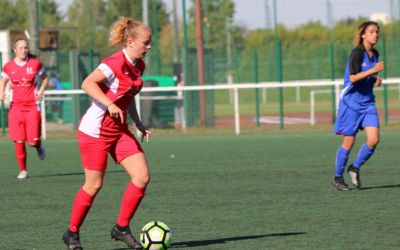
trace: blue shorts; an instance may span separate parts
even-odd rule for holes
[[[336,119],[334,127],[334,131],[336,134],[340,134],[348,136],[355,136],[359,130],[361,130],[366,127],[375,127],[379,128],[379,116],[377,112],[376,107],[371,108],[366,112],[358,112],[351,109],[344,104],[342,102],[339,107],[338,113]]]

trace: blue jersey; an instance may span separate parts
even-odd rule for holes
[[[378,61],[379,53],[373,48],[373,54],[371,58],[369,56],[363,45],[359,45],[361,46],[354,48],[351,52],[346,66],[344,78],[344,85],[343,89],[340,94],[340,101],[347,106],[353,110],[357,112],[367,112],[372,109],[375,109],[375,97],[373,93],[373,88],[376,81],[377,75],[372,75],[361,80],[355,83],[350,83],[350,76],[358,73],[366,71],[375,66]]]
[[[49,81],[53,83],[54,84],[53,89],[56,90],[64,90],[64,88],[61,83],[59,79],[57,77],[53,76],[51,77],[50,77]]]

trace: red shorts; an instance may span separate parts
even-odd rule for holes
[[[40,139],[41,135],[41,114],[38,110],[38,106],[16,107],[15,105],[11,105],[9,110],[8,117],[9,136],[11,140],[16,141],[27,141],[33,145]]]
[[[110,139],[111,138],[95,138],[81,132],[78,132],[78,141],[80,149],[83,168],[91,170],[101,171],[105,171],[107,167],[108,153],[110,153],[115,162],[118,164],[124,159],[132,155],[139,153],[143,153],[141,146],[134,136],[130,131],[123,131],[118,137]]]

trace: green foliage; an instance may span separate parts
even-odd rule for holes
[[[27,19],[28,17],[26,5],[26,1],[20,0],[15,1],[7,0],[3,0],[1,1],[0,2],[0,8],[2,11],[2,15],[0,15],[0,29],[27,29]]]
[[[42,16],[39,16],[39,19],[42,19],[43,26],[48,28],[57,27],[62,21],[62,17],[59,11],[58,12],[58,7],[57,3],[53,0],[41,0],[42,10]]]
[[[113,52],[114,48],[110,47],[108,43],[108,36],[109,28],[114,21],[120,16],[125,16],[142,21],[142,0],[136,0],[128,1],[120,0],[110,1],[98,0],[84,1],[74,0],[67,10],[66,17],[63,26],[74,28],[70,31],[61,32],[61,50],[67,50],[74,49],[80,51],[88,51],[90,47],[104,57]],[[163,3],[157,0],[157,18],[159,30],[163,29],[163,24],[168,24],[168,16]],[[149,1],[149,22],[151,27],[153,21],[152,17],[154,16],[151,11],[154,1]]]
[[[210,48],[211,48],[218,54],[225,53],[226,49],[226,45],[227,35],[228,32],[234,32],[238,33],[242,31],[242,30],[235,28],[228,31],[228,22],[232,22],[232,18],[234,14],[234,3],[230,0],[210,0],[208,1],[202,1],[202,10],[204,39],[204,43]],[[189,13],[190,18],[188,23],[189,27],[189,47],[196,47],[196,24],[194,4],[195,0],[192,0],[192,4]],[[240,40],[243,36],[235,36],[235,38]]]
[[[330,30],[320,22],[309,22],[293,28],[288,28],[281,24],[277,26],[277,31],[267,28],[252,30],[234,23],[229,23],[238,11],[232,0],[202,0],[203,38],[205,48],[209,49],[212,60],[206,66],[210,71],[205,73],[212,82],[225,82],[228,69],[232,70],[235,82],[248,82],[254,80],[254,52],[257,52],[259,81],[272,81],[276,79],[277,69],[277,49],[275,45],[276,35],[280,39],[282,47],[283,80],[319,78],[329,78],[333,74],[335,78],[342,78],[345,65],[358,25],[367,19],[361,17],[345,19],[336,23]],[[43,28],[60,28],[59,49],[65,52],[71,50],[87,53],[91,48],[103,58],[116,50],[108,45],[109,26],[120,16],[128,16],[138,20],[142,20],[142,0],[91,0],[84,1],[74,0],[64,15],[59,12],[55,0],[41,0]],[[182,52],[181,44],[183,28],[181,23],[179,27],[178,41],[175,41],[174,27],[171,21],[172,13],[168,13],[164,0],[148,0],[148,18],[149,24],[153,31],[152,49],[149,56],[146,73],[171,75],[175,47],[179,46],[180,52]],[[0,0],[0,8],[2,12],[0,19],[0,29],[16,29],[23,30],[28,29],[28,17],[26,0]],[[395,19],[392,23],[381,25],[381,36],[386,39],[387,64],[386,68],[388,77],[400,75],[400,68],[396,65],[400,58],[399,46],[400,22]],[[187,18],[188,48],[197,48],[197,39],[194,6],[194,0],[192,0]],[[329,52],[331,42],[334,48],[332,61]],[[377,47],[381,54],[383,49],[381,40]],[[230,37],[232,50],[228,50],[228,41]],[[196,64],[196,58],[192,57],[193,62],[188,63]],[[183,52],[178,60],[182,62]],[[228,51],[233,53],[228,56]]]
[[[62,42],[67,42],[69,46],[66,47],[71,49],[74,40],[75,44],[75,49],[79,51],[88,51],[89,47],[93,47],[95,51],[99,50],[99,46],[103,49],[107,43],[107,35],[106,31],[108,27],[104,27],[104,14],[106,10],[104,0],[96,0],[86,1],[74,0],[69,7],[66,14],[66,20],[65,25],[74,29],[69,32],[65,32]]]
[[[261,81],[274,81],[277,67],[275,41],[276,34],[278,35],[282,45],[282,51],[283,77],[285,81],[290,80],[313,79],[330,78],[332,71],[335,79],[342,78],[348,55],[351,49],[358,25],[367,19],[361,18],[357,19],[348,19],[338,22],[331,31],[325,26],[318,22],[310,22],[292,29],[289,29],[281,25],[276,33],[272,30],[268,29],[262,29],[252,30],[244,33],[245,47],[241,50],[235,50],[234,58],[236,59],[234,66],[234,76],[235,82],[248,82],[253,80],[254,63],[253,52],[257,51],[259,79]],[[386,52],[390,49],[392,53],[386,53],[387,58],[387,70],[388,76],[398,76],[400,72],[395,62],[400,56],[397,49],[399,29],[398,29],[398,21],[391,24],[385,25],[381,25],[381,38],[387,38],[381,40],[376,48],[383,54],[383,43],[386,42]],[[331,64],[329,51],[330,43],[333,45],[333,67]],[[222,78],[215,80],[224,83],[227,79]],[[217,72],[224,69],[217,68]],[[222,65],[224,61],[218,61]]]
[[[0,29],[21,30],[25,30],[29,29],[28,18],[28,5],[26,0],[0,0],[0,9],[2,10],[2,14],[0,16]],[[43,0],[42,5],[43,15],[38,18],[43,18],[43,22],[46,27],[57,27],[59,23],[62,19],[60,14],[57,9],[57,3],[53,0]]]
[[[130,17],[134,19],[141,20],[142,18],[142,0],[132,0],[128,1],[124,0],[115,0],[111,1],[107,1],[107,10],[105,13],[105,26],[109,26],[120,16],[125,16]]]

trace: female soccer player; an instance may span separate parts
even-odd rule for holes
[[[43,160],[46,154],[43,144],[41,142],[41,125],[40,102],[43,96],[44,91],[48,82],[48,77],[42,64],[36,57],[29,53],[27,41],[19,38],[14,44],[13,49],[15,54],[15,58],[7,63],[3,68],[1,75],[0,88],[0,100],[4,100],[7,83],[11,81],[11,86],[12,96],[8,116],[9,137],[15,143],[15,154],[20,170],[17,179],[24,179],[28,177],[27,166],[26,160],[27,156],[25,145],[26,140],[29,145],[36,148],[39,158]],[[37,75],[43,80],[39,90],[38,86]]]
[[[141,90],[143,83],[141,77],[145,69],[145,65],[142,59],[151,48],[151,30],[147,25],[126,17],[121,17],[111,26],[109,40],[112,45],[124,48],[107,58],[83,81],[82,88],[93,98],[93,102],[81,120],[78,130],[78,138],[85,177],[84,184],[77,194],[72,207],[72,212],[68,229],[63,235],[63,240],[69,249],[82,249],[79,237],[79,230],[91,206],[96,195],[101,189],[107,165],[107,159],[109,152],[114,161],[122,166],[131,177],[123,196],[120,211],[115,225],[111,231],[111,238],[124,242],[133,249],[142,249],[141,246],[131,234],[129,223],[144,196],[145,189],[149,181],[149,171],[145,156],[140,145],[128,128],[127,122],[127,112],[132,117],[137,127],[142,133],[142,142],[145,136],[148,141],[151,132],[140,122],[133,97]]]
[[[336,154],[336,167],[333,185],[339,190],[346,191],[350,189],[344,180],[343,174],[351,150],[354,144],[357,132],[364,129],[368,140],[361,147],[356,158],[347,170],[351,178],[352,184],[357,188],[361,188],[360,172],[360,168],[372,155],[379,141],[379,119],[375,103],[375,97],[373,93],[373,89],[374,85],[378,87],[382,85],[382,79],[376,74],[384,69],[384,63],[378,61],[379,53],[374,48],[378,41],[380,28],[376,22],[369,21],[361,24],[356,35],[355,45],[350,54],[345,71],[344,80],[344,86],[340,94],[340,102],[337,117],[334,128],[335,133],[343,136],[343,141]]]

